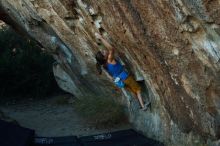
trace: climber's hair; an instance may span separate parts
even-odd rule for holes
[[[105,67],[106,62],[107,62],[104,55],[103,55],[101,51],[98,51],[95,56],[97,63],[96,64],[96,68],[99,74],[102,74],[102,66]]]

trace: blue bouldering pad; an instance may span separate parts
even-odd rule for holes
[[[101,134],[89,136],[81,137],[80,140],[83,146],[164,146],[163,144],[159,142],[149,138],[144,137],[143,135],[138,133],[131,129],[127,129],[129,130],[125,130],[114,132]]]
[[[139,133],[138,133],[132,129],[124,130],[113,132],[106,133],[89,136],[85,136],[78,138],[76,137],[78,136],[55,137],[35,137],[34,139],[34,130],[29,129],[10,123],[0,120],[0,146],[164,146],[162,143],[146,137]]]
[[[77,137],[75,136],[68,136],[64,137],[35,137],[34,144],[34,146],[81,146],[79,142]]]
[[[30,146],[33,141],[34,137],[34,130],[33,130],[16,125],[12,123],[6,122],[2,120],[0,120],[0,146]]]

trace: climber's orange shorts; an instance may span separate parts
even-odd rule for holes
[[[134,93],[135,94],[138,92],[136,91],[141,91],[141,86],[136,82],[138,81],[134,81],[136,80],[131,76],[129,76],[125,81],[124,79],[125,84],[125,88],[130,91]]]

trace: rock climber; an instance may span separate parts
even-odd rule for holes
[[[128,90],[129,91],[133,92],[136,96],[140,104],[142,110],[147,110],[149,106],[150,103],[144,104],[143,99],[141,93],[141,88],[140,86],[135,80],[124,68],[119,61],[120,60],[115,59],[115,58],[114,54],[115,50],[103,37],[103,36],[98,33],[95,33],[96,38],[101,41],[103,45],[107,48],[107,50],[99,51],[97,52],[95,57],[97,62],[96,65],[97,70],[101,75],[102,71],[102,67],[107,71],[109,75],[113,78],[115,85],[119,87],[120,88],[124,88]]]

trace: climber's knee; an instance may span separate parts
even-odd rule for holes
[[[137,90],[136,93],[139,94],[141,93],[141,90]]]

